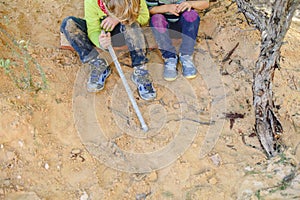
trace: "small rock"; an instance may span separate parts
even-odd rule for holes
[[[157,173],[156,171],[152,171],[147,177],[147,180],[151,182],[153,182],[157,181],[158,178]]]
[[[142,194],[137,194],[136,196],[136,200],[145,200],[147,196],[145,193],[140,193]]]
[[[38,164],[39,167],[42,167],[43,163],[42,161],[39,161]]]
[[[80,198],[80,200],[88,200],[89,198],[88,194],[84,191]]]
[[[72,149],[71,154],[77,155],[81,153],[81,150],[79,149]]]
[[[147,193],[148,194],[144,193],[136,194],[136,200],[145,200],[147,196],[151,194],[151,192]]]
[[[20,147],[22,148],[24,146],[24,142],[20,140],[18,142]]]
[[[24,190],[24,186],[20,185],[15,185],[16,190],[19,191],[23,191]]]
[[[220,154],[215,154],[210,157],[210,158],[215,166],[220,166],[221,165],[221,161],[222,161],[219,155]]]
[[[253,167],[249,166],[248,166],[244,168],[246,172],[247,170],[249,172],[254,170]]]
[[[44,166],[47,171],[49,168],[49,164],[47,163],[46,162]]]
[[[209,183],[213,185],[217,184],[218,181],[217,180],[214,176],[212,179],[211,177],[208,181]]]

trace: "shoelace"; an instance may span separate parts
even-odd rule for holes
[[[103,67],[107,65],[106,61],[103,59],[94,59],[96,60],[92,60],[91,63],[97,67],[101,67],[102,66]]]
[[[150,83],[151,85],[151,80],[149,76],[149,72],[147,70],[141,69],[136,69],[135,71],[137,79],[136,81],[138,84],[142,84],[144,85]]]
[[[100,71],[96,68],[92,70],[91,75],[91,82],[94,83],[98,82],[99,77],[100,73]]]

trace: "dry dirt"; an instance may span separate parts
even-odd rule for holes
[[[165,83],[162,78],[162,62],[156,49],[149,51],[149,68],[158,92],[157,100],[150,102],[144,102],[134,93],[141,110],[151,130],[146,134],[140,131],[138,123],[115,69],[105,85],[105,90],[95,95],[88,94],[85,89],[87,66],[81,64],[75,52],[61,49],[59,28],[64,17],[71,15],[83,17],[83,0],[66,1],[60,0],[38,1],[34,0],[20,1],[1,1],[0,3],[0,29],[1,43],[0,60],[10,59],[10,63],[1,63],[0,74],[0,199],[20,199],[24,200],[45,199],[53,200],[144,199],[242,199],[300,199],[300,175],[299,171],[300,151],[300,69],[299,65],[300,45],[300,34],[299,25],[293,23],[282,47],[281,67],[275,74],[273,87],[276,112],[284,127],[283,141],[285,151],[274,158],[267,159],[261,149],[253,130],[254,121],[251,86],[254,68],[260,45],[258,32],[247,24],[242,14],[238,13],[235,5],[230,6],[230,1],[212,4],[210,12],[201,13],[201,25],[195,53],[195,61],[200,74],[196,79],[188,81],[181,77],[173,83]],[[225,113],[237,113],[245,116],[235,120],[231,129],[230,120],[225,117]],[[239,44],[228,61],[222,62],[223,57],[238,43]],[[127,52],[121,52],[119,59],[122,65],[128,63]],[[132,69],[123,67],[125,73],[128,78]],[[170,150],[165,152],[160,150],[166,147]],[[167,145],[175,141],[174,146]]]

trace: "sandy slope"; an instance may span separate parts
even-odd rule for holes
[[[259,144],[256,137],[252,137],[254,119],[252,107],[252,97],[251,86],[254,66],[259,50],[259,33],[246,24],[243,15],[237,13],[235,5],[228,7],[231,1],[223,1],[212,6],[212,10],[205,14],[201,13],[201,26],[195,54],[195,59],[200,75],[196,79],[188,81],[181,77],[173,83],[165,83],[162,78],[162,61],[157,50],[152,50],[149,54],[150,62],[149,67],[158,91],[158,98],[152,102],[144,102],[135,95],[147,122],[150,126],[150,132],[145,136],[139,129],[137,120],[124,92],[115,69],[112,74],[103,91],[96,95],[87,94],[85,90],[85,82],[87,74],[87,66],[83,66],[74,52],[60,49],[59,27],[63,18],[69,15],[83,17],[83,2],[78,0],[72,1],[49,0],[45,1],[27,1],[13,2],[1,1],[0,12],[3,17],[0,22],[1,46],[0,59],[10,59],[13,72],[8,73],[15,77],[22,89],[18,88],[1,67],[0,96],[0,199],[144,199],[192,199],[286,199],[299,198],[300,182],[299,170],[300,150],[299,144],[300,138],[300,70],[298,61],[300,39],[299,26],[293,24],[286,38],[286,42],[282,48],[281,69],[276,72],[274,84],[275,102],[279,109],[277,113],[284,126],[283,140],[286,147],[285,153],[271,160],[266,160],[265,156],[259,149]],[[225,113],[244,113],[244,118],[236,119],[231,130],[229,120],[225,118]],[[221,62],[224,57],[238,42],[240,44],[227,62]],[[25,66],[26,61],[35,87],[28,90],[29,78]],[[41,66],[46,76],[48,87],[43,90],[44,80],[40,74],[39,66]],[[119,57],[122,63],[129,63],[126,52]],[[178,142],[167,151],[159,152],[174,141]],[[257,150],[242,143],[243,134],[246,142],[257,147]],[[128,78],[132,69],[124,67],[125,74]],[[135,159],[135,153],[142,153],[141,159]],[[151,166],[154,171],[142,173]],[[139,167],[140,171],[132,167]]]

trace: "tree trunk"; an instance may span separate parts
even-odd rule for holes
[[[274,107],[272,85],[275,69],[279,67],[280,50],[285,36],[289,28],[294,12],[299,4],[299,0],[276,0],[272,6],[272,11],[269,18],[267,14],[255,9],[247,0],[236,0],[239,9],[245,16],[249,20],[258,28],[261,33],[261,47],[260,54],[255,66],[254,80],[252,88],[253,92],[253,102],[255,110],[255,129],[260,142],[268,157],[274,156],[278,151],[279,144],[278,141],[283,130],[280,122],[276,116],[274,111]]]

